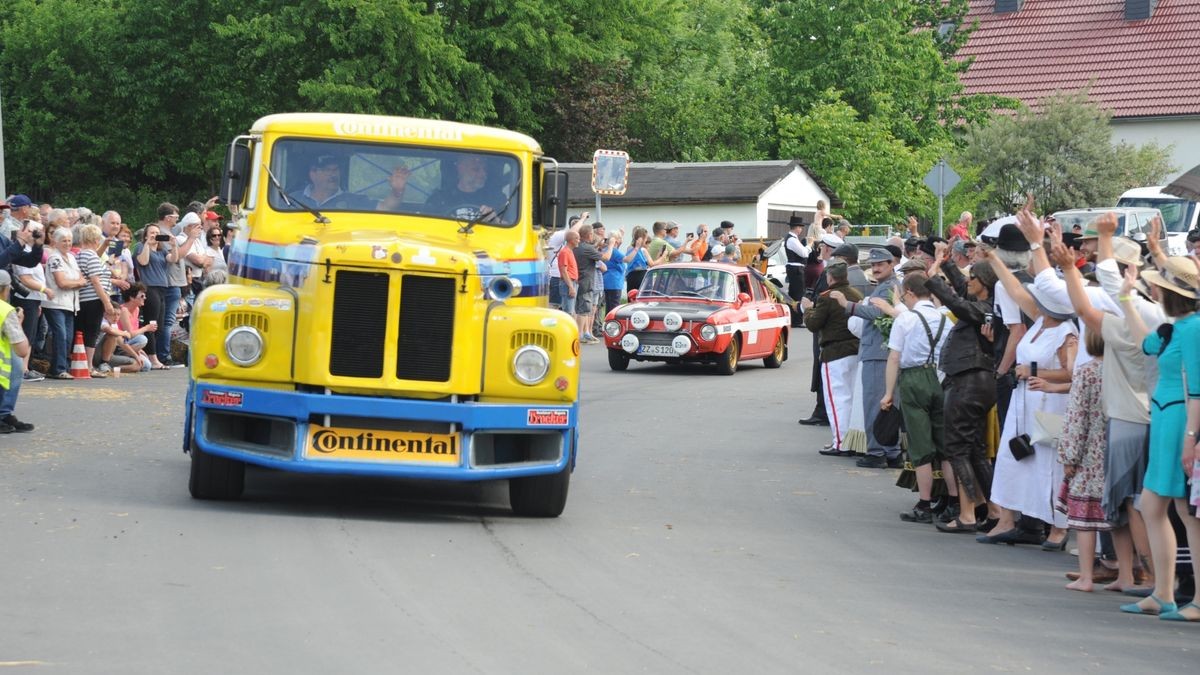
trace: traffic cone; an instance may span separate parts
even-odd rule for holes
[[[89,366],[83,339],[83,333],[77,331],[75,335],[75,340],[72,352],[69,371],[74,379],[91,379]]]

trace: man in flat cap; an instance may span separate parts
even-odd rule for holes
[[[899,468],[902,462],[898,445],[885,446],[878,441],[874,434],[875,419],[880,411],[879,402],[884,396],[886,369],[889,352],[886,340],[874,322],[884,313],[870,302],[870,298],[881,298],[890,303],[897,302],[901,295],[894,270],[896,258],[885,248],[872,248],[868,260],[876,284],[867,299],[861,302],[850,301],[840,291],[831,291],[830,296],[842,309],[846,316],[863,322],[858,353],[858,357],[861,364],[862,407],[867,441],[867,456],[858,460],[857,466],[864,468]]]
[[[831,427],[832,440],[819,453],[830,456],[852,456],[853,452],[842,447],[843,440],[849,428],[852,402],[858,363],[859,340],[848,328],[847,315],[831,295],[835,291],[851,302],[861,301],[863,296],[849,285],[845,261],[837,260],[827,263],[824,275],[829,289],[822,292],[815,302],[806,297],[803,301],[805,326],[819,337],[820,349],[820,360],[822,387],[822,396]]]

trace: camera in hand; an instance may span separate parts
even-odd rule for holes
[[[163,242],[170,241],[172,237],[168,234],[160,234],[155,237],[155,241]]]

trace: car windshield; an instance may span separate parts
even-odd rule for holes
[[[1123,197],[1118,202],[1118,206],[1124,207],[1147,208],[1157,208],[1162,214],[1163,222],[1168,232],[1177,233],[1187,232],[1196,208],[1195,202],[1180,199],[1145,197]]]
[[[277,211],[301,211],[314,208],[324,215],[339,212],[379,212],[425,216],[496,226],[512,226],[519,217],[520,168],[515,157],[498,154],[395,145],[300,139],[282,139],[274,145],[270,166],[272,175],[281,185],[283,192],[272,186],[268,203]]]
[[[737,297],[737,287],[733,274],[720,270],[701,268],[656,268],[648,271],[640,287],[640,293],[647,299],[657,296],[689,297],[731,302]]]

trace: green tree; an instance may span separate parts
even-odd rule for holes
[[[1086,91],[1056,95],[1043,100],[1037,111],[1022,107],[1015,115],[999,117],[989,124],[976,125],[968,134],[966,144],[955,161],[979,179],[973,188],[982,212],[1011,212],[1027,192],[1035,193],[1040,208],[1048,212],[1067,208],[1112,205],[1123,191],[1132,187],[1157,184],[1172,171],[1169,149],[1153,144],[1136,147],[1124,143],[1113,145],[1109,113],[1088,100]]]
[[[824,91],[835,90],[863,121],[886,124],[892,136],[913,148],[950,139],[964,124],[985,119],[995,107],[1013,103],[994,96],[965,96],[958,76],[970,63],[954,57],[974,27],[963,24],[968,2],[964,0],[761,0],[761,21],[766,34],[780,103],[785,109],[802,114],[824,99]],[[938,31],[942,26],[953,27],[954,31]]]

